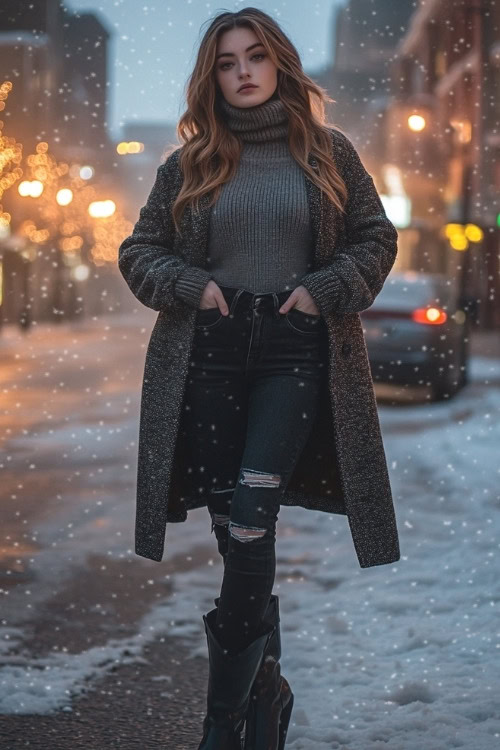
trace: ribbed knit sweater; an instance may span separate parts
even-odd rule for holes
[[[211,208],[206,271],[195,278],[180,275],[175,284],[175,295],[189,303],[198,300],[210,277],[219,285],[246,289],[254,293],[276,292],[294,289],[298,284],[298,280],[312,269],[313,241],[304,173],[292,156],[288,144],[288,116],[281,99],[274,95],[264,103],[248,108],[235,107],[222,97],[221,106],[227,126],[244,142],[235,177],[223,185],[218,201]]]

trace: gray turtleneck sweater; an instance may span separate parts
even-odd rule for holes
[[[176,281],[175,296],[197,306],[203,290],[211,278],[219,285],[246,289],[254,293],[276,292],[294,289],[298,284],[298,280],[311,270],[313,244],[304,173],[291,154],[287,142],[288,116],[281,100],[274,96],[262,104],[247,108],[236,108],[223,98],[221,105],[227,125],[244,142],[237,172],[231,181],[224,184],[218,200],[211,208],[207,265],[194,279],[191,271],[189,279],[181,274]]]

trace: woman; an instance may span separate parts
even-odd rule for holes
[[[135,552],[152,560],[162,560],[166,523],[185,522],[188,509],[207,506],[225,568],[217,607],[203,616],[209,654],[207,709],[199,750],[240,749],[243,730],[246,749],[283,748],[294,699],[288,682],[280,673],[279,597],[274,596],[276,526],[280,505],[289,504],[347,516],[361,567],[391,563],[401,558],[393,503],[359,312],[371,306],[394,262],[397,250],[397,232],[387,217],[372,180],[347,136],[324,122],[325,93],[303,71],[296,48],[270,16],[254,7],[216,15],[203,37],[187,94],[188,107],[177,128],[184,142],[158,168],[156,181],[132,233],[119,247],[119,268],[136,298],[159,313],[147,350],[141,407]]]

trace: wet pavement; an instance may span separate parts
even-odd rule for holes
[[[200,656],[190,660],[182,639],[159,638],[144,648],[142,659],[137,663],[113,666],[107,676],[89,685],[86,693],[73,700],[70,707],[49,715],[0,716],[0,736],[2,750],[20,750],[25,747],[40,750],[103,750],[109,748],[122,748],[129,750],[193,750],[201,740],[205,701],[204,694],[207,676],[207,660]]]

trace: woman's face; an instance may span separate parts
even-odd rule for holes
[[[215,76],[225,99],[234,106],[242,108],[252,107],[264,102],[272,96],[276,89],[277,83],[278,68],[271,60],[265,48],[251,29],[244,27],[227,30],[219,38],[217,46],[215,67]],[[255,88],[239,89],[245,83],[254,84]]]

